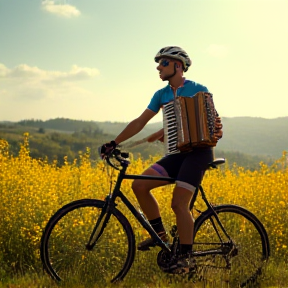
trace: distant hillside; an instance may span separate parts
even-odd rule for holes
[[[6,126],[10,123],[12,125],[14,124],[29,128],[33,127],[38,129],[41,128],[52,130],[63,133],[69,133],[78,132],[83,130],[87,130],[95,132],[97,134],[106,134],[113,135],[113,137],[118,134],[125,128],[128,123],[120,122],[105,122],[89,121],[77,120],[62,118],[57,118],[45,121],[39,120],[23,120],[16,123],[10,122],[5,122]],[[158,123],[148,124],[140,133],[132,137],[130,141],[133,141],[141,139],[157,131],[161,126],[161,122]]]
[[[24,120],[17,123],[9,122],[4,122],[0,123],[0,138],[7,139],[11,145],[11,149],[16,153],[24,132],[29,132],[31,136],[30,143],[35,157],[50,155],[60,158],[68,151],[71,159],[76,156],[79,150],[85,150],[86,146],[92,148],[93,153],[93,157],[97,157],[96,148],[103,143],[112,139],[121,131],[125,128],[128,123],[118,122],[104,122],[75,120],[62,118],[57,118],[45,121],[37,120]],[[288,151],[288,135],[287,131],[288,123],[288,117],[270,119],[247,117],[222,117],[224,135],[218,144],[215,150],[216,157],[224,156],[230,164],[235,162],[241,166],[255,169],[258,165],[260,161],[270,164],[281,157],[283,151]],[[146,143],[128,150],[136,154],[140,153],[145,159],[150,155],[163,154],[163,145],[159,143]],[[121,143],[124,147],[130,143],[143,138],[153,133],[162,127],[162,123],[158,122],[149,124],[137,135],[125,143]]]
[[[243,117],[227,118],[225,117],[222,119],[223,125],[224,136],[218,144],[216,148],[226,151],[236,151],[252,155],[262,155],[280,158],[283,151],[288,151],[288,117],[284,117],[272,119],[268,119],[251,117]]]
[[[259,118],[253,117],[223,117],[222,119],[224,136],[218,143],[216,149],[226,151],[232,151],[258,156],[266,156],[274,158],[280,158],[283,151],[288,151],[288,117],[284,117],[272,119]],[[100,122],[95,122],[104,133],[117,134],[128,124],[126,123]],[[134,136],[133,140],[140,139],[156,131],[162,127],[161,121],[156,123],[149,124],[136,136]]]

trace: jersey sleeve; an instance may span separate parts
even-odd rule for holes
[[[207,87],[200,84],[197,84],[196,88],[197,90],[197,92],[209,92],[210,93]]]
[[[208,88],[205,86],[203,86],[203,90],[201,91],[205,92],[209,92]]]
[[[153,96],[147,108],[151,110],[156,113],[158,113],[161,107],[161,95],[159,89]]]

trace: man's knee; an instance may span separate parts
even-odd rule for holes
[[[140,193],[144,193],[148,191],[149,193],[149,189],[147,189],[145,183],[142,182],[144,181],[138,180],[134,180],[132,183],[132,189],[135,195],[136,195]]]
[[[136,194],[141,193],[141,194],[150,192],[150,190],[163,185],[168,184],[168,181],[167,183],[164,181],[160,183],[159,182],[159,181],[154,180],[148,181],[150,180],[145,180],[137,179],[132,182],[132,189],[135,195]],[[143,176],[163,176],[158,171],[151,167],[148,168],[148,169],[144,171]]]
[[[132,182],[132,186],[131,186],[134,193],[137,193],[139,185],[137,180],[135,180]]]
[[[195,187],[189,184],[188,183],[189,186],[178,184],[180,183],[177,183],[173,193],[172,204],[171,202],[171,207],[175,214],[181,213],[189,211],[189,205],[192,197],[195,190]]]
[[[177,214],[181,212],[185,211],[189,208],[188,207],[187,203],[184,203],[183,201],[173,198],[171,203],[171,207],[175,214]]]

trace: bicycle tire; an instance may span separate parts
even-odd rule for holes
[[[246,287],[250,285],[254,285],[259,279],[263,269],[270,255],[269,239],[266,231],[263,225],[254,214],[242,207],[235,205],[219,205],[214,208],[224,228],[236,245],[237,249],[233,253],[238,255],[233,255],[227,256],[228,262],[226,261],[224,256],[219,254],[212,255],[208,255],[204,257],[195,257],[198,262],[199,268],[198,275],[204,280],[209,281],[209,277],[211,281],[229,282],[230,287]],[[219,240],[217,244],[218,237],[213,226],[211,221],[215,216],[211,210],[207,210],[196,219],[195,224],[194,242],[193,247],[194,251],[200,251],[206,245],[210,250],[214,248],[217,249],[221,246]],[[230,260],[231,266],[227,265]],[[219,234],[224,237],[224,233]],[[221,231],[219,227],[218,232]],[[225,273],[220,273],[222,271]]]
[[[103,207],[105,202],[100,200],[90,199],[82,199],[70,203],[64,206],[55,213],[48,222],[42,236],[40,250],[41,259],[45,270],[54,280],[59,281],[87,282],[95,284],[104,284],[108,282],[116,282],[123,279],[130,269],[135,257],[135,237],[131,226],[126,217],[115,207],[111,208],[111,216],[104,231],[91,252],[86,249],[86,245]]]

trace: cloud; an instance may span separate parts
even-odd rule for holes
[[[67,4],[59,4],[55,3],[55,1],[48,0],[44,0],[42,3],[42,9],[50,13],[57,15],[61,17],[68,18],[76,17],[80,16],[81,12],[75,7],[71,5]]]
[[[27,101],[25,100],[35,100],[61,97],[78,98],[89,96],[90,97],[93,93],[82,87],[82,82],[90,80],[94,78],[100,74],[97,68],[80,67],[74,64],[68,72],[56,71],[49,71],[41,69],[37,67],[32,67],[26,64],[21,64],[11,70],[1,63],[0,64],[0,79],[1,85],[0,96],[0,100],[10,99]]]
[[[0,79],[2,77],[6,77],[6,75],[7,75],[9,70],[6,66],[1,63],[0,64]]]
[[[19,79],[30,79],[34,78],[43,81],[79,81],[89,79],[94,77],[100,74],[99,70],[95,68],[80,67],[76,65],[72,66],[70,71],[66,72],[56,71],[50,71],[42,70],[37,67],[32,67],[25,64],[21,64],[12,69],[9,69],[4,65],[0,63],[0,78],[12,79],[10,78]]]
[[[210,46],[206,49],[206,53],[207,53],[211,56],[219,58],[223,58],[223,57],[227,56],[227,55],[229,51],[228,47],[224,46],[225,45],[214,44],[210,44]]]

